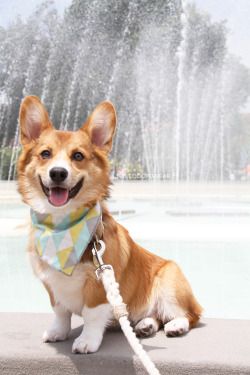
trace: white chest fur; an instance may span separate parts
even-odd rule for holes
[[[63,308],[73,313],[80,315],[82,311],[84,306],[83,291],[84,285],[86,281],[86,269],[89,268],[89,264],[78,264],[71,276],[64,275],[64,274],[48,266],[44,271],[36,272],[36,268],[41,260],[39,259],[34,260],[32,256],[31,264],[39,278],[48,285],[53,294],[54,299],[56,304],[60,304]]]

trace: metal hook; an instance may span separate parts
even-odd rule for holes
[[[93,257],[93,262],[94,264],[97,268],[95,272],[96,276],[98,280],[100,279],[99,272],[103,272],[105,269],[109,269],[113,270],[113,267],[110,265],[105,265],[102,259],[102,255],[104,254],[106,248],[105,243],[101,240],[96,240],[94,243],[92,251]],[[101,247],[98,251],[97,247],[97,243],[101,245]]]

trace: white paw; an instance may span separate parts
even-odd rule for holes
[[[74,342],[72,348],[72,353],[81,353],[83,354],[94,353],[99,349],[102,339],[94,337],[90,339],[91,338],[88,338],[83,335],[80,335]]]
[[[55,326],[50,328],[44,332],[42,338],[43,338],[43,342],[52,342],[61,341],[65,340],[68,336],[70,334],[71,330],[70,328],[62,327],[55,327]]]
[[[167,336],[178,336],[184,333],[189,331],[189,322],[187,318],[183,317],[178,317],[180,318],[176,318],[164,325],[164,331]]]
[[[135,327],[135,332],[137,336],[144,337],[148,336],[158,331],[159,325],[157,321],[153,318],[143,318]]]

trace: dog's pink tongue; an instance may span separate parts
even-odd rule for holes
[[[49,198],[52,204],[56,206],[61,206],[65,204],[67,202],[68,198],[68,190],[63,188],[57,187],[55,187],[50,189],[50,194]]]

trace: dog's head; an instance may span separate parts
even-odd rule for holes
[[[29,96],[23,102],[20,113],[20,135],[23,151],[19,159],[18,167],[19,189],[25,203],[29,204],[33,209],[41,213],[64,212],[70,213],[83,205],[89,206],[100,200],[107,198],[109,191],[110,178],[107,156],[112,147],[112,142],[116,124],[116,117],[113,105],[108,102],[101,103],[92,113],[85,124],[77,132],[59,131],[54,128],[40,100],[34,96]]]

